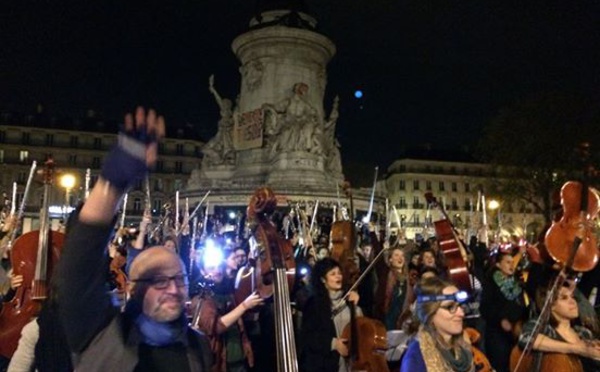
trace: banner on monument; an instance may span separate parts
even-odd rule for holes
[[[262,108],[259,108],[252,111],[246,112],[239,115],[239,119],[235,121],[233,137],[234,146],[235,150],[243,150],[257,148],[262,147],[263,137],[264,116]]]

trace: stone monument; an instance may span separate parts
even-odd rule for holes
[[[185,193],[190,196],[199,196],[211,189],[211,203],[243,204],[257,187],[267,185],[293,199],[313,200],[317,197],[335,200],[339,194],[337,187],[343,180],[340,149],[335,133],[338,116],[339,97],[335,97],[327,114],[323,104],[327,80],[326,68],[336,50],[332,41],[315,31],[316,19],[305,13],[288,9],[268,9],[251,20],[248,31],[238,36],[232,43],[232,49],[240,62],[241,87],[234,105],[231,100],[220,96],[213,75],[209,80],[209,89],[215,98],[220,111],[217,134],[202,148],[203,156],[201,167],[191,174]]]

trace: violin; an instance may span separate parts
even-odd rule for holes
[[[45,168],[42,172],[44,180],[44,194],[40,216],[40,229],[36,231],[30,231],[16,239],[11,252],[11,262],[14,275],[23,275],[23,285],[18,288],[13,299],[2,307],[0,314],[0,355],[10,359],[17,347],[22,328],[40,313],[42,303],[48,296],[48,290],[52,272],[58,261],[64,242],[64,234],[50,230],[48,211],[49,201],[49,195],[54,174],[54,163],[52,159],[48,159],[45,164]]]

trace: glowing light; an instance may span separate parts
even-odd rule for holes
[[[354,93],[355,98],[359,99],[363,97],[363,93],[362,90],[356,90]]]
[[[222,263],[224,259],[222,250],[217,245],[214,240],[210,239],[206,239],[205,244],[203,258],[204,264],[206,267],[213,266],[218,266]]]
[[[302,267],[300,270],[300,274],[303,276],[307,274],[308,273],[308,269],[306,267]]]
[[[67,189],[71,189],[75,186],[76,180],[75,176],[71,174],[65,174],[61,177],[60,182],[61,186]]]
[[[236,213],[232,211],[230,212],[229,213],[229,218],[231,219],[235,219],[236,217]]]
[[[490,200],[488,204],[488,208],[492,210],[498,209],[500,205],[500,203],[496,200]]]

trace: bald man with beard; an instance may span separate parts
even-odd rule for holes
[[[184,310],[188,289],[188,278],[185,267],[176,253],[160,246],[150,248],[140,253],[131,264],[128,288],[129,299],[123,312],[112,302],[106,286],[108,270],[108,256],[107,249],[119,205],[127,189],[138,180],[143,178],[157,158],[157,142],[164,134],[164,120],[153,111],[139,107],[134,115],[126,115],[124,133],[119,134],[118,143],[107,156],[100,177],[82,208],[71,219],[58,271],[59,310],[71,350],[74,354],[74,365],[77,371],[209,371],[212,364],[212,354],[206,337],[188,326]]]

